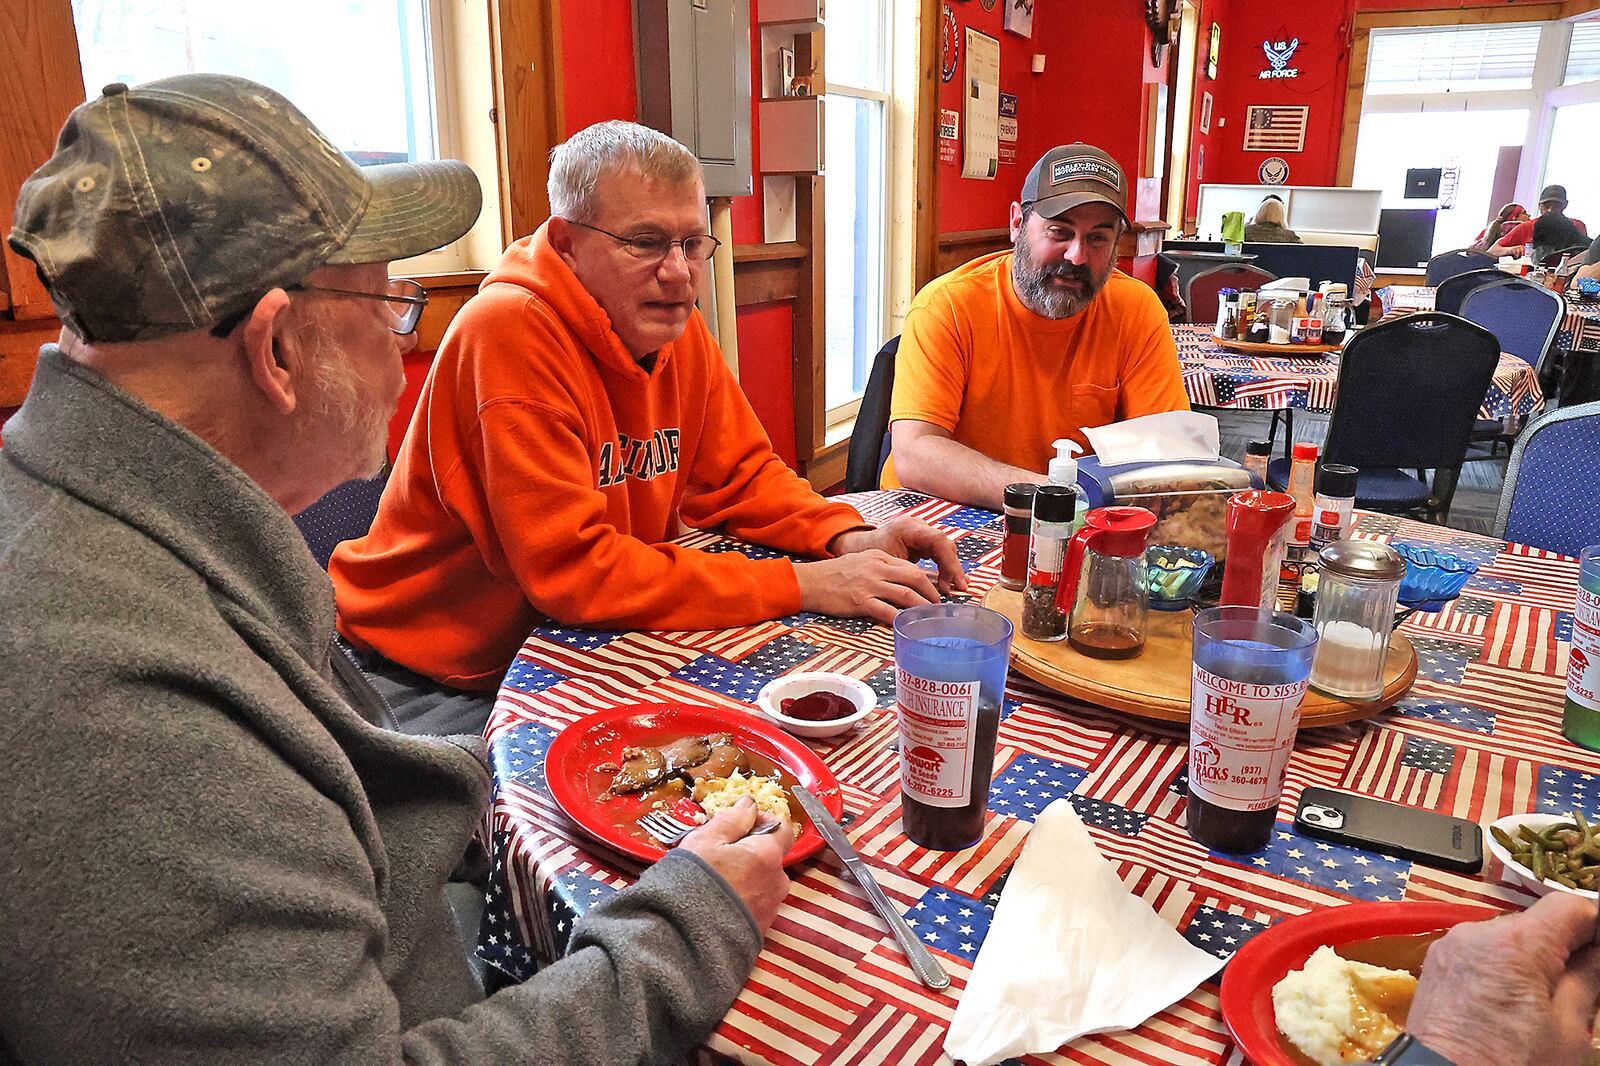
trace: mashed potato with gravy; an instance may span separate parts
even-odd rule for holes
[[[703,780],[695,785],[693,798],[710,817],[718,811],[734,805],[744,796],[752,797],[761,812],[772,815],[795,826],[787,794],[777,779],[753,775],[748,777],[736,770],[728,777]]]
[[[1399,1001],[1408,1005],[1417,985],[1413,974],[1344,959],[1326,945],[1313,954],[1302,969],[1288,973],[1271,991],[1278,1030],[1306,1055],[1323,1066],[1338,1066],[1368,1062],[1401,1033],[1400,1028],[1385,1009]]]

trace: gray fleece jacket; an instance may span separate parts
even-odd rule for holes
[[[67,1064],[618,1063],[672,1059],[710,1034],[747,978],[761,943],[749,913],[718,875],[688,854],[672,854],[579,923],[568,956],[524,984],[478,1001],[440,893],[484,811],[490,783],[479,740],[409,737],[380,728],[329,667],[334,615],[331,589],[288,516],[244,474],[198,438],[47,347],[25,406],[5,427],[0,466],[0,1020],[0,1061]]]

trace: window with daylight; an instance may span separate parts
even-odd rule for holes
[[[1367,94],[1377,95],[1530,89],[1541,38],[1540,24],[1515,24],[1489,27],[1458,26],[1411,29],[1373,30],[1368,65]]]
[[[1594,19],[1573,25],[1571,39],[1563,81],[1567,85],[1600,79],[1600,19]]]
[[[875,354],[887,338],[887,221],[885,202],[888,179],[889,79],[888,0],[856,0],[828,7],[825,113],[826,204],[825,301],[825,401],[831,422],[850,415],[864,388]]]

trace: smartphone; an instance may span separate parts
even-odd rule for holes
[[[1397,856],[1446,870],[1471,874],[1479,872],[1483,864],[1482,828],[1467,820],[1396,803],[1314,786],[1303,790],[1294,819],[1295,828],[1305,835]]]

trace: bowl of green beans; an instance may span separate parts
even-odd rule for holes
[[[1600,898],[1600,821],[1590,821],[1580,810],[1564,815],[1535,813],[1511,815],[1491,823],[1488,844],[1490,851],[1504,867],[1504,879],[1542,895],[1555,890],[1592,899]]]

